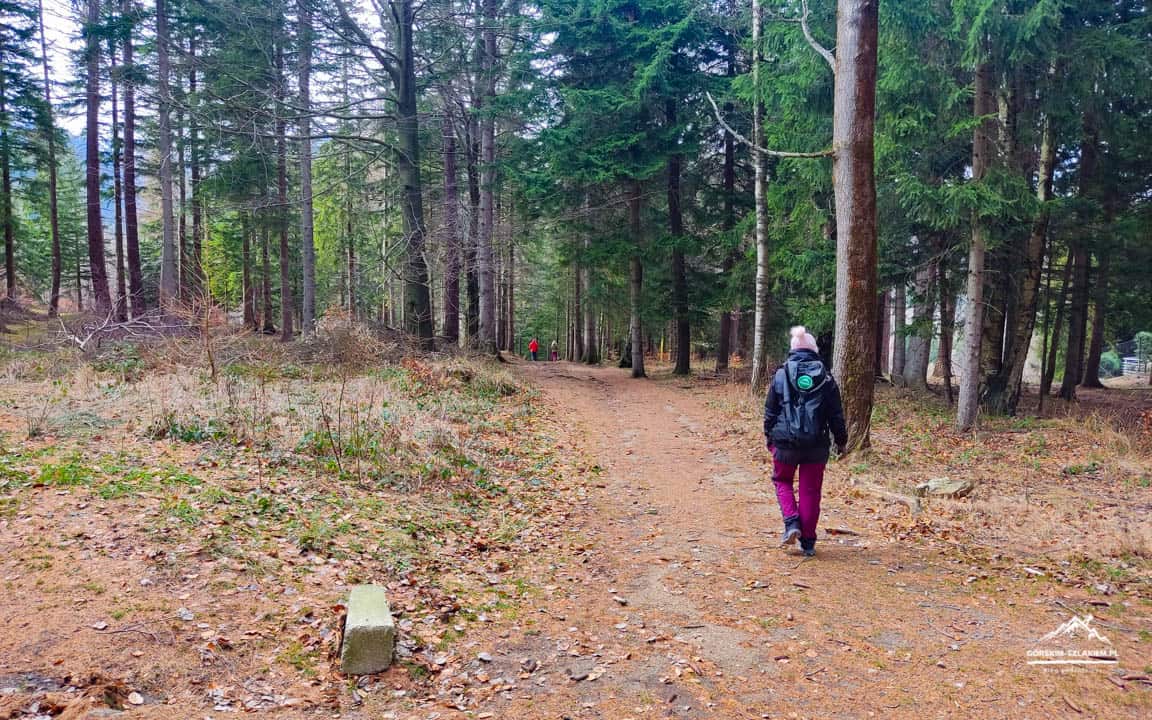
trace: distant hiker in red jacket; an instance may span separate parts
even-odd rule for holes
[[[529,349],[531,356],[531,361],[537,361],[539,348],[539,343],[536,337],[533,337],[530,341],[529,345]]]
[[[776,372],[765,402],[764,429],[768,447],[773,455],[773,480],[785,527],[782,544],[789,545],[799,540],[805,556],[814,556],[823,477],[830,454],[829,432],[836,444],[838,455],[842,455],[848,440],[840,390],[820,358],[815,338],[802,327],[794,327],[791,332],[790,353],[787,360]],[[793,480],[799,472],[799,505],[793,489]]]

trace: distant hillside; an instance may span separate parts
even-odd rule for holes
[[[102,204],[102,215],[105,224],[110,226],[114,221],[114,207],[112,199],[113,177],[113,168],[111,162],[102,162],[101,166],[102,188],[103,199]],[[84,167],[86,158],[86,132],[75,135],[69,134],[69,145],[73,154],[77,159],[81,167]],[[138,212],[144,216],[148,211],[147,199],[139,193],[137,198]],[[140,186],[141,175],[137,175],[137,186]],[[102,149],[102,154],[108,153],[106,144]]]

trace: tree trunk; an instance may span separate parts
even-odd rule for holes
[[[379,275],[381,279],[381,300],[380,319],[382,323],[389,327],[396,327],[394,316],[396,304],[394,300],[393,277],[389,260],[391,245],[386,225],[382,228],[381,237],[381,264],[379,270]],[[388,194],[384,193],[381,200],[382,214],[387,217],[390,206],[388,200]],[[383,173],[384,177],[388,176],[386,168]]]
[[[1051,386],[1054,381],[1060,338],[1064,323],[1065,308],[1071,284],[1074,261],[1070,256],[1065,265],[1062,276],[1060,295],[1055,307],[1055,312],[1052,327],[1052,334],[1042,368],[1040,391],[1040,403],[1042,408],[1044,400],[1051,391]]]
[[[641,239],[641,212],[642,190],[640,181],[632,180],[630,186],[628,199],[629,221],[630,233],[632,237],[633,249],[629,262],[630,294],[630,319],[629,334],[631,349],[631,377],[636,378],[646,377],[644,365],[644,340],[641,320],[643,281],[643,263],[641,255],[642,244]]]
[[[891,358],[891,376],[894,381],[902,380],[907,357],[906,346],[906,331],[905,326],[907,297],[905,281],[901,279],[896,286],[893,297],[893,313],[892,328],[893,346]]]
[[[449,101],[445,96],[445,111],[442,128],[442,140],[444,169],[443,180],[444,199],[443,204],[443,247],[445,255],[444,296],[443,307],[443,333],[448,343],[455,346],[460,342],[460,286],[461,246],[459,234],[459,204],[456,136]]]
[[[347,305],[348,317],[350,324],[354,324],[357,318],[357,275],[354,224],[354,207],[351,156],[351,147],[347,146],[344,151],[345,212],[345,239],[347,286]],[[343,99],[345,106],[349,106],[348,80],[347,73],[347,60],[343,64]]]
[[[1082,386],[1092,388],[1103,388],[1104,386],[1100,379],[1099,372],[1104,343],[1104,336],[1106,313],[1108,301],[1108,286],[1109,252],[1098,252],[1097,261],[1097,274],[1094,288],[1092,328],[1089,345],[1089,349],[1084,369]]]
[[[733,135],[725,129],[723,133],[724,157],[722,175],[722,213],[721,228],[724,233],[731,233],[735,226],[735,141]],[[730,307],[726,304],[722,306],[719,321],[719,335],[717,347],[716,372],[728,371],[732,349],[733,316]],[[728,41],[725,48],[727,59],[727,75],[730,79],[736,75],[736,49],[733,42]],[[737,260],[737,254],[734,248],[726,256],[722,264],[722,275],[726,282]],[[730,117],[733,109],[732,103],[726,102],[724,106],[725,115]],[[734,2],[728,9],[735,16]]]
[[[937,305],[934,301],[934,264],[925,264],[917,269],[913,298],[913,323],[909,333],[907,351],[902,376],[904,385],[917,390],[925,390],[927,386],[927,372],[930,359],[934,309]]]
[[[587,255],[592,244],[589,235],[585,234],[583,241],[585,253],[585,259],[580,268],[580,282],[583,287],[584,300],[582,325],[584,353],[580,360],[586,364],[595,365],[600,363],[600,353],[596,331],[596,315],[593,309],[591,299],[591,271],[588,266]]]
[[[1024,225],[1017,222],[1002,232],[1000,240],[985,259],[984,329],[982,340],[982,404],[991,412],[1004,412],[1007,402],[1009,366],[1008,357],[1016,351],[1012,344],[1016,339],[1019,324],[1020,298],[1027,273],[1027,236]],[[1032,167],[1026,167],[1018,138],[1022,75],[1018,66],[1008,67],[1001,79],[997,93],[997,127],[999,134],[997,149],[1005,169],[1031,181]],[[1009,272],[1009,268],[1026,268],[1024,273]]]
[[[1004,342],[1008,299],[1008,287],[1010,280],[1001,269],[1009,266],[1012,255],[1006,246],[1010,240],[1006,239],[990,255],[985,257],[985,284],[983,294],[983,324],[981,336],[981,375],[980,384],[984,398],[989,398],[995,378],[1002,377],[1003,369]]]
[[[732,352],[732,340],[734,320],[732,311],[726,308],[721,310],[719,321],[719,332],[716,357],[716,373],[727,372],[730,366],[730,360]],[[726,258],[722,264],[722,275],[728,277],[735,265]]]
[[[1038,398],[1037,414],[1043,414],[1047,390],[1043,388],[1048,367],[1047,362],[1049,347],[1049,334],[1052,327],[1052,306],[1053,280],[1055,261],[1053,245],[1048,255],[1043,304],[1043,313],[1044,317],[1042,329],[1040,358],[1041,388]]]
[[[124,253],[123,221],[122,212],[121,149],[119,134],[119,114],[117,84],[116,80],[117,72],[115,42],[109,41],[110,91],[112,115],[111,121],[112,144],[111,149],[113,172],[114,234],[114,243],[116,263],[116,283],[117,291],[115,303],[115,317],[120,323],[127,320],[127,306],[126,265]]]
[[[356,256],[353,228],[353,212],[349,202],[349,206],[346,211],[345,233],[346,237],[346,245],[345,250],[346,256],[347,292],[346,298],[347,308],[350,323],[354,323],[357,319],[357,296],[356,287],[357,283]]]
[[[982,403],[990,409],[1003,404],[1005,368],[1004,363],[1006,350],[1005,339],[1015,278],[1005,269],[1020,264],[1022,252],[1017,248],[1020,226],[1015,226],[1002,233],[1003,237],[990,249],[986,248],[983,301],[983,325],[981,341],[981,373],[980,382]],[[997,144],[992,146],[1003,160],[1002,165],[1007,169],[1013,169],[1012,161],[1016,155],[1015,129],[1016,115],[1010,78],[1001,78],[1001,82],[991,91],[995,93],[996,128],[998,135]],[[1010,68],[1007,75],[1014,78],[1017,74]]]
[[[99,27],[101,20],[99,0],[88,0],[87,11],[86,70],[86,189],[88,258],[95,312],[102,315],[113,310],[107,275],[101,208],[100,157],[99,147],[100,65]],[[8,280],[14,296],[14,266]],[[13,262],[12,254],[8,253],[9,265]]]
[[[564,331],[565,329],[564,344],[564,357],[565,361],[571,362],[575,359],[574,352],[574,340],[572,316],[572,299],[571,294],[566,287],[565,298]],[[568,285],[568,281],[566,278],[566,286]]]
[[[76,260],[75,265],[76,289],[76,308],[78,313],[84,313],[84,308],[82,282],[81,255],[78,247],[75,256]]]
[[[1040,285],[1040,275],[1044,265],[1044,250],[1048,229],[1049,201],[1052,197],[1052,179],[1055,166],[1055,144],[1053,140],[1051,122],[1044,118],[1041,139],[1036,197],[1039,208],[1024,246],[1023,259],[1023,272],[1014,277],[1018,284],[1007,330],[1006,345],[1000,372],[988,382],[988,409],[1008,415],[1015,415],[1023,389],[1024,368],[1032,342],[1032,334],[1036,328],[1036,311]]]
[[[281,341],[287,342],[293,339],[295,306],[293,295],[291,265],[291,253],[289,231],[286,121],[284,117],[287,92],[287,79],[285,75],[284,48],[284,37],[277,37],[274,59],[276,74],[276,119],[275,123],[277,164],[277,210],[276,217],[279,241],[280,301]],[[283,25],[283,13],[279,12],[279,21]]]
[[[836,315],[833,368],[840,383],[849,435],[849,449],[869,446],[875,375],[875,347],[871,334],[876,325],[877,269],[876,193],[874,171],[874,139],[878,28],[878,0],[841,0],[837,15],[837,45],[833,132],[834,163],[833,170],[837,228]]]
[[[680,245],[683,241],[684,231],[681,203],[681,176],[682,156],[678,153],[671,153],[667,163],[667,196],[669,219],[669,228],[673,245],[671,260],[672,288],[672,300],[675,330],[675,350],[676,354],[673,375],[688,375],[691,371],[691,343],[688,290],[684,252]],[[676,108],[674,100],[667,100],[666,111],[669,126],[674,127],[676,123]]]
[[[495,310],[493,317],[494,337],[494,347],[497,352],[504,347],[504,329],[505,297],[506,289],[504,271],[504,245],[500,237],[500,221],[501,211],[499,194],[494,191],[493,206],[492,250],[493,303]]]
[[[1068,344],[1066,349],[1063,381],[1058,394],[1062,399],[1070,401],[1075,399],[1075,390],[1083,376],[1084,360],[1084,349],[1086,338],[1090,275],[1090,256],[1081,239],[1077,241],[1072,255],[1073,269],[1071,283],[1071,299],[1068,315]]]
[[[505,350],[514,351],[515,339],[515,294],[516,260],[515,236],[511,226],[511,210],[509,223],[510,223],[507,247],[506,277],[507,287],[506,300],[507,308],[505,317],[506,339]]]
[[[610,318],[602,309],[596,322],[597,329],[598,349],[599,358],[604,359],[610,357],[613,334],[613,326]]]
[[[940,334],[938,363],[939,375],[943,378],[946,402],[950,405],[954,402],[953,381],[953,353],[956,317],[956,294],[948,278],[947,267],[943,257],[944,250],[948,246],[948,242],[941,238],[936,268],[940,307]]]
[[[185,306],[191,301],[189,279],[191,271],[191,262],[187,234],[187,218],[186,145],[184,135],[184,116],[183,107],[185,100],[182,89],[182,81],[179,73],[176,73],[176,87],[179,92],[179,100],[173,103],[176,109],[175,141],[176,153],[176,187],[179,210],[176,214],[176,226],[178,269],[178,288],[180,300]]]
[[[884,378],[887,367],[887,348],[889,337],[889,330],[888,317],[890,310],[888,302],[889,298],[888,292],[886,291],[877,295],[876,308],[876,322],[873,330],[875,341],[875,378]]]
[[[43,0],[38,0],[40,41],[46,115],[46,126],[49,181],[49,217],[51,237],[51,287],[49,299],[49,318],[58,317],[61,285],[62,265],[62,252],[59,225],[58,200],[58,176],[56,150],[56,130],[49,75],[49,67],[44,26]]]
[[[257,323],[255,305],[255,293],[252,284],[251,259],[251,242],[252,222],[248,211],[243,211],[241,223],[242,245],[241,251],[242,271],[242,320],[246,329],[259,330]]]
[[[171,98],[169,85],[170,71],[168,48],[169,37],[168,33],[167,0],[156,0],[156,43],[158,70],[157,82],[158,100],[157,114],[158,126],[159,179],[161,200],[161,220],[162,230],[160,284],[160,306],[166,312],[172,312],[178,300],[179,286],[179,271],[174,222],[172,161],[173,154],[170,121]]]
[[[124,111],[123,134],[124,141],[123,154],[123,183],[124,201],[125,251],[127,263],[129,301],[132,317],[141,317],[147,308],[143,285],[143,278],[139,240],[137,202],[135,124],[135,74],[133,37],[136,33],[135,20],[136,16],[131,0],[121,0],[121,14],[129,20],[124,37],[123,60],[124,73],[123,80],[123,98]]]
[[[298,78],[300,151],[299,163],[301,208],[300,212],[302,291],[302,315],[301,332],[307,336],[315,333],[316,309],[315,254],[312,177],[311,101],[312,37],[312,0],[297,0],[298,14]]]
[[[1036,312],[1040,289],[1040,276],[1044,269],[1044,250],[1048,232],[1048,220],[1051,210],[1047,201],[1052,199],[1052,181],[1056,165],[1056,150],[1051,121],[1046,118],[1041,122],[1040,150],[1036,196],[1039,209],[1024,247],[1024,271],[1017,279],[1020,285],[1015,306],[1015,321],[1011,325],[1001,380],[995,377],[990,388],[990,409],[1015,416],[1023,389],[1024,368],[1032,342],[1032,335],[1036,328]]]
[[[768,271],[769,253],[767,232],[766,183],[766,173],[765,160],[761,152],[752,152],[755,171],[754,187],[756,259],[754,332],[751,383],[751,390],[754,395],[760,394],[768,379],[767,351],[769,283]],[[755,96],[753,118],[753,143],[758,147],[763,147],[764,106],[760,99],[762,27],[761,0],[752,0],[752,79]]]
[[[206,286],[203,263],[204,227],[204,213],[201,183],[200,142],[196,108],[189,113],[189,144],[192,233],[192,252],[190,272],[191,296],[194,303],[207,305],[209,298]],[[188,72],[189,92],[194,98],[197,94],[198,84],[196,69],[196,40],[193,36],[189,41],[189,65]],[[282,58],[277,68],[277,89],[281,81]],[[280,131],[277,136],[278,141],[282,141],[284,132]],[[277,52],[280,52],[280,43],[277,43]],[[277,113],[278,117],[281,110],[278,104]]]
[[[465,250],[466,270],[466,326],[469,342],[473,347],[478,343],[479,333],[479,315],[480,311],[478,262],[480,190],[478,124],[474,118],[468,118],[465,124],[466,134],[467,158],[466,171],[469,195],[468,236]]]
[[[495,99],[496,19],[497,0],[482,0],[483,20],[481,70],[482,93],[480,97],[480,106],[488,110],[480,117],[481,145],[480,211],[477,256],[480,307],[479,312],[480,347],[484,353],[495,354],[497,350],[496,327],[496,307],[493,264],[494,199],[495,183],[495,118],[492,108]]]
[[[1072,243],[1073,268],[1068,343],[1065,359],[1064,375],[1058,396],[1070,402],[1075,399],[1075,390],[1084,374],[1088,306],[1090,298],[1090,255],[1088,244],[1090,228],[1084,227]],[[1079,193],[1082,198],[1093,198],[1097,194],[1095,185],[1099,158],[1099,133],[1095,116],[1089,110],[1083,114],[1079,177]]]
[[[580,267],[576,266],[572,279],[572,308],[569,320],[569,326],[570,350],[568,360],[573,361],[579,361],[584,355],[583,335],[580,328],[584,310],[582,306],[582,298],[580,276]]]
[[[274,310],[271,287],[271,267],[269,246],[270,242],[268,225],[261,220],[260,228],[261,250],[261,303],[262,307],[261,316],[261,333],[268,335],[273,335],[277,333],[274,322]]]
[[[749,329],[748,314],[746,310],[740,306],[734,309],[732,316],[732,333],[734,352],[739,358],[742,363],[746,363],[748,358],[751,345],[749,335]]]
[[[965,314],[965,334],[964,357],[957,408],[957,428],[966,432],[975,424],[979,405],[981,373],[981,344],[984,327],[984,266],[986,243],[986,226],[978,211],[972,211],[972,234],[969,252]],[[989,62],[983,62],[976,68],[974,95],[974,116],[979,120],[974,132],[972,161],[973,169],[972,182],[979,183],[985,178],[991,165],[996,133],[996,121],[988,116],[996,110],[993,89],[994,73]]]
[[[403,204],[402,213],[404,234],[407,241],[405,269],[405,328],[408,333],[418,338],[425,347],[431,347],[434,332],[432,320],[428,270],[424,254],[426,233],[422,200],[422,184],[420,168],[420,140],[415,69],[413,0],[404,0],[397,5],[399,67],[397,72],[398,146],[396,164],[403,188]]]
[[[4,68],[0,68],[0,220],[3,224],[3,237],[5,256],[5,302],[0,305],[10,305],[16,303],[15,242],[13,200],[13,188],[11,178],[11,159],[12,151],[8,126],[6,76]]]

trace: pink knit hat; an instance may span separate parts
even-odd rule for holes
[[[807,332],[805,326],[794,326],[790,332],[790,349],[793,351],[804,349],[815,352],[819,352],[816,340],[811,334]]]

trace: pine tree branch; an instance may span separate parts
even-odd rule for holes
[[[810,30],[808,22],[810,12],[808,0],[802,0],[802,14],[800,20],[801,27],[806,40],[813,49],[824,58],[835,76],[836,70],[836,62],[833,53],[816,41]]]
[[[344,38],[355,44],[363,47],[370,51],[386,73],[391,77],[393,81],[398,83],[399,77],[398,59],[393,53],[375,44],[368,35],[351,16],[344,0],[336,0],[335,4],[340,16],[340,24],[354,36],[353,38]]]
[[[718,106],[709,91],[705,93],[714,111],[715,116],[719,124],[739,142],[753,150],[765,156],[783,158],[816,158],[831,157],[834,153],[832,149],[814,152],[796,152],[772,150],[758,146],[730,126],[724,119]]]
[[[771,18],[773,22],[800,24],[805,39],[812,49],[820,55],[827,63],[832,70],[834,76],[836,71],[835,58],[833,52],[826,48],[815,39],[811,32],[808,20],[810,15],[810,11],[807,0],[803,0],[802,5],[802,13],[800,17],[796,18],[781,17],[779,18]]]

